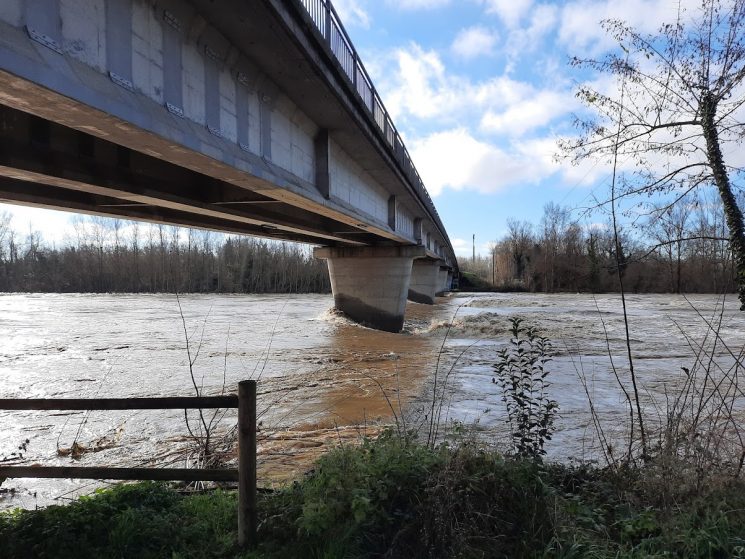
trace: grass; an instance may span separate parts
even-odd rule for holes
[[[577,467],[506,458],[484,447],[468,443],[431,449],[388,432],[375,441],[365,441],[360,447],[342,447],[325,455],[303,479],[260,497],[259,548],[242,554],[236,547],[236,498],[234,492],[219,490],[197,495],[183,495],[165,485],[149,483],[117,486],[67,505],[0,514],[0,557],[9,559],[42,557],[67,558],[244,558],[451,557],[745,557],[745,483],[736,479],[722,480],[696,493],[666,490],[663,500],[654,465],[615,471],[588,466]]]
[[[489,292],[497,290],[492,284],[470,272],[461,272],[459,282],[458,290],[466,292]]]
[[[471,293],[476,292],[497,292],[501,293],[516,292],[527,292],[531,290],[522,285],[514,283],[493,284],[489,281],[480,277],[476,273],[461,270],[460,275],[458,288],[453,291],[467,292]]]

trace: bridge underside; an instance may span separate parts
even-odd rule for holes
[[[320,244],[335,242],[353,245],[371,244],[380,241],[376,236],[346,224],[157,158],[0,104],[0,201],[86,213],[172,224]]]

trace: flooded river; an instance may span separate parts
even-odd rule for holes
[[[553,459],[595,458],[587,395],[578,379],[585,378],[594,404],[614,436],[623,436],[626,406],[611,370],[608,348],[623,382],[629,366],[625,351],[620,301],[617,295],[459,294],[439,299],[435,307],[409,303],[403,334],[382,333],[352,324],[331,311],[332,299],[329,295],[187,295],[178,300],[172,295],[30,295],[0,294],[0,392],[5,398],[169,396],[194,394],[189,361],[197,384],[205,395],[235,391],[238,380],[259,379],[260,483],[272,483],[301,471],[325,448],[377,432],[380,426],[405,417],[408,427],[426,424],[431,413],[436,369],[439,387],[446,387],[441,419],[474,427],[484,439],[499,441],[506,437],[504,407],[498,387],[491,382],[496,352],[508,342],[509,317],[520,316],[555,342],[551,390],[561,409],[549,454]],[[0,412],[0,459],[9,456],[28,438],[23,464],[71,465],[184,465],[188,440],[183,411],[96,412]],[[745,345],[745,313],[739,313],[734,295],[724,303],[715,296],[634,296],[628,300],[632,348],[645,406],[657,410],[680,382],[683,367],[691,368],[702,342],[726,369]],[[43,505],[63,501],[101,484],[69,480],[7,480],[1,485],[0,508]],[[236,413],[227,412],[216,427],[217,434],[225,434],[235,425]],[[717,321],[723,343],[712,344],[705,321]],[[195,430],[198,417],[193,413],[188,424]],[[73,458],[69,451],[82,448],[82,454]]]

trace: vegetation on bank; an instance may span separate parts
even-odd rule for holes
[[[17,511],[0,515],[0,556],[7,558],[161,558],[296,557],[300,558],[385,557],[741,557],[745,555],[745,482],[731,478],[696,489],[685,478],[662,480],[654,463],[619,470],[551,464],[529,459],[508,458],[472,443],[431,448],[388,432],[375,441],[366,441],[359,447],[342,447],[321,458],[311,472],[295,483],[260,496],[259,548],[242,554],[236,547],[236,493],[225,490],[185,495],[163,485],[150,483],[117,486],[68,505],[32,511]]]
[[[581,292],[615,292],[619,290],[617,272],[620,267],[627,289],[636,293],[712,293],[735,292],[736,284],[727,237],[728,231],[722,215],[721,204],[712,196],[690,196],[684,198],[678,207],[659,218],[642,221],[633,228],[619,229],[617,246],[612,224],[597,223],[590,226],[583,225],[568,208],[549,203],[544,208],[544,215],[539,224],[516,220],[508,220],[506,233],[491,244],[490,253],[485,256],[459,257],[458,262],[462,275],[460,289],[466,292],[462,277],[467,277],[466,285],[473,285],[476,291]]]
[[[465,292],[489,292],[496,291],[495,287],[490,283],[472,272],[462,272],[459,278],[458,290]]]
[[[14,229],[9,214],[0,212],[0,292],[90,292],[162,293],[166,292],[197,293],[330,293],[330,284],[325,261],[313,258],[309,247],[294,243],[246,237],[236,237],[207,231],[170,226],[146,224],[102,217],[79,217],[73,224],[74,236],[57,246],[44,241],[39,233],[31,230],[23,234]]]

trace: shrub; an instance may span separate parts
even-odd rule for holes
[[[549,383],[546,377],[551,373],[545,366],[551,361],[550,354],[552,347],[548,338],[540,336],[533,327],[523,327],[521,318],[511,318],[511,334],[510,345],[499,352],[498,361],[493,366],[496,376],[491,380],[501,387],[507,410],[514,452],[517,456],[535,459],[545,455],[544,445],[552,438],[554,419],[558,409],[558,403],[548,396]]]
[[[241,554],[236,547],[236,500],[234,492],[220,491],[184,496],[165,486],[151,483],[119,486],[66,506],[0,514],[0,556],[4,559],[63,558],[172,558],[256,559],[263,558],[344,559],[377,557],[452,558],[592,557],[596,558],[687,557],[745,557],[745,485],[740,479],[695,498],[682,499],[675,508],[663,509],[651,502],[643,489],[646,468],[600,469],[586,464],[578,467],[507,457],[473,444],[433,448],[387,433],[378,440],[334,450],[321,459],[305,477],[281,489],[259,494],[259,548]]]
[[[237,519],[237,505],[234,493],[218,491],[203,495],[184,497],[162,483],[121,484],[112,489],[97,491],[93,496],[83,497],[67,506],[53,506],[34,511],[18,510],[0,515],[0,557],[11,559],[53,558],[58,559],[148,558],[179,557],[234,557]]]

